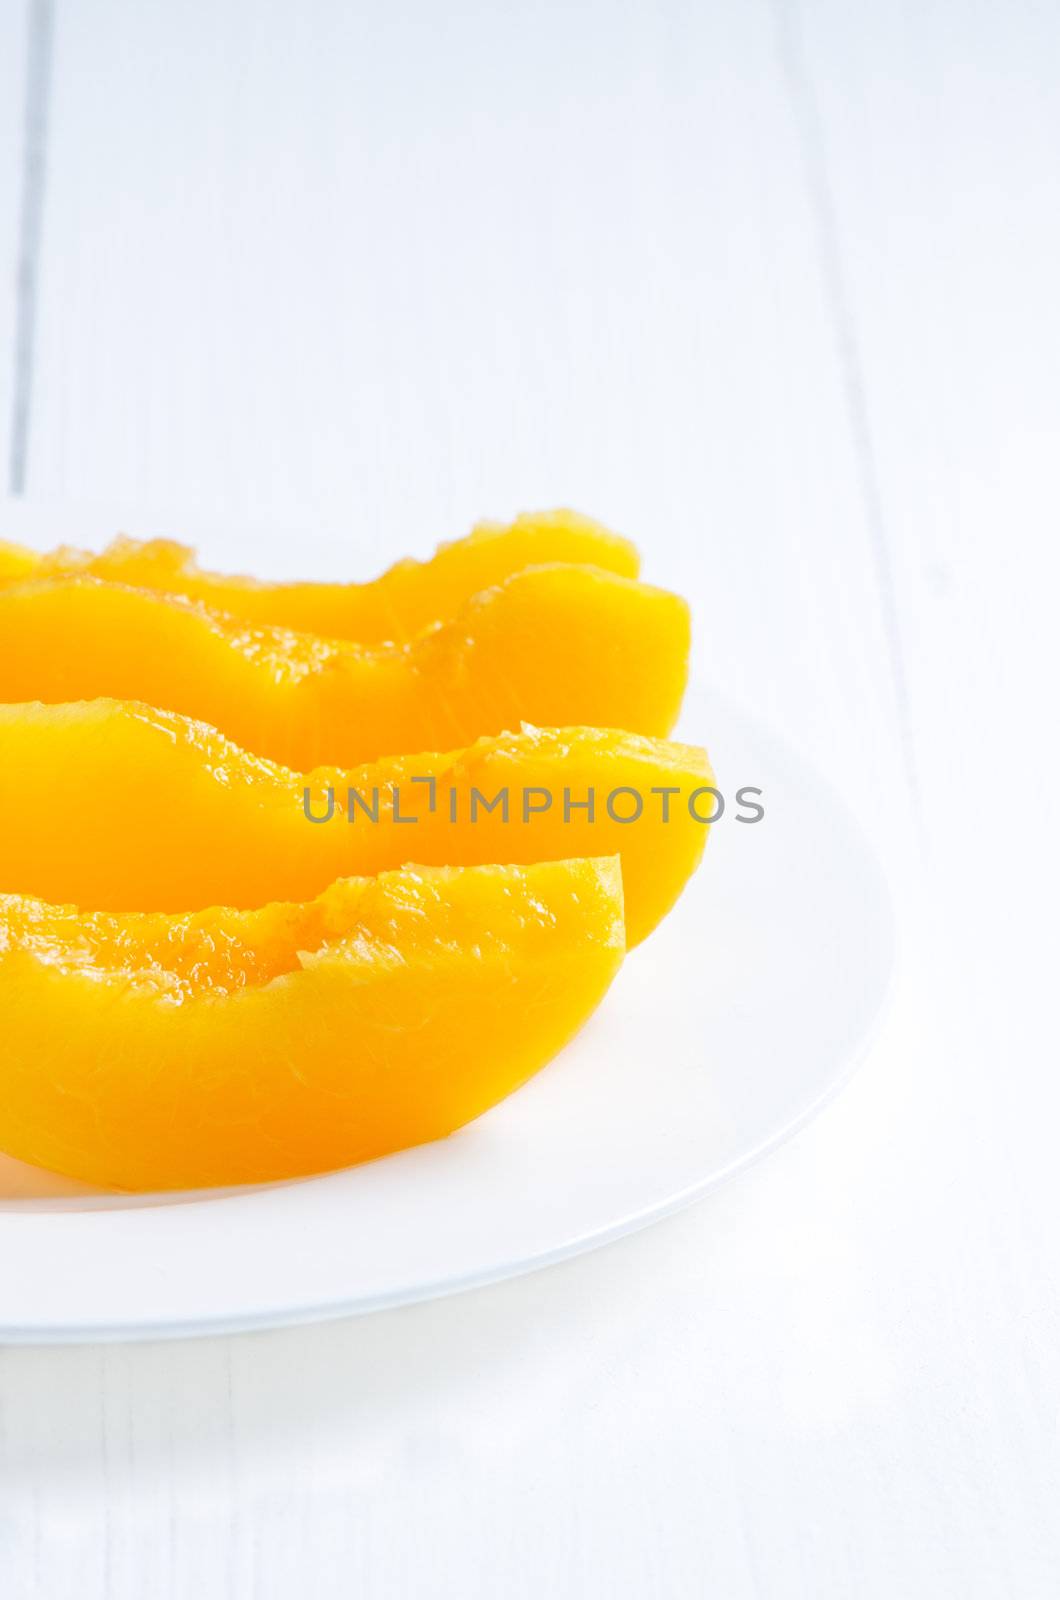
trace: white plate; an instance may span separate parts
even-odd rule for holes
[[[852,818],[828,787],[754,720],[705,693],[690,695],[681,732],[709,747],[721,789],[731,799],[743,784],[763,788],[766,817],[752,826],[725,816],[712,831],[702,869],[668,922],[628,960],[603,1007],[576,1042],[521,1092],[449,1140],[326,1177],[227,1194],[127,1198],[72,1194],[46,1199],[0,1198],[0,1341],[50,1342],[177,1336],[296,1323],[393,1306],[484,1284],[548,1264],[616,1238],[691,1202],[789,1136],[836,1092],[858,1061],[884,1005],[892,967],[893,935],[888,893],[873,855]],[[33,1174],[8,1163],[8,1193]]]
[[[724,818],[713,830],[702,868],[674,915],[629,960],[601,1010],[577,1041],[529,1085],[475,1124],[444,1142],[327,1177],[217,1197],[167,1197],[164,1203],[97,1197],[0,1202],[0,1339],[46,1341],[153,1337],[276,1325],[391,1306],[482,1284],[559,1260],[646,1224],[703,1194],[794,1131],[836,1091],[856,1063],[885,997],[892,960],[891,918],[881,874],[854,823],[827,788],[746,717],[698,694],[690,699],[685,732],[707,738],[723,792],[752,783],[765,790],[766,817],[753,827]]]

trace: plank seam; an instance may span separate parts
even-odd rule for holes
[[[46,173],[52,50],[54,23],[53,0],[29,0],[20,205],[17,247],[15,337],[9,460],[9,488],[12,495],[23,496],[26,487],[31,418],[40,257]]]
[[[888,662],[898,719],[901,753],[916,819],[921,819],[920,792],[912,718],[912,703],[902,638],[896,580],[881,496],[877,456],[870,418],[864,366],[851,299],[821,115],[812,77],[806,62],[798,0],[769,0],[776,24],[783,78],[796,130],[821,277],[841,373],[844,401],[850,432],[860,497],[869,540],[887,648]]]

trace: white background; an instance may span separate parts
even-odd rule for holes
[[[841,0],[376,6],[268,0],[0,0],[0,421],[10,491],[55,505],[100,502],[150,506],[150,531],[180,532],[180,510],[262,528],[262,570],[296,569],[299,529],[335,530],[336,567],[357,576],[358,530],[385,525],[398,555],[525,507],[571,502],[638,538],[650,577],[688,592],[696,608],[696,669],[779,724],[839,785],[876,839],[894,880],[905,939],[902,981],[886,1032],[851,1089],[791,1145],[700,1208],[593,1256],[493,1290],[356,1323],[178,1346],[0,1352],[0,1592],[28,1600],[400,1597],[1036,1600],[1060,1592],[1060,1311],[1055,803],[1060,405],[1060,10],[1032,0],[851,4]]]

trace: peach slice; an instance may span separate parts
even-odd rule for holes
[[[493,1106],[541,1068],[575,1034],[600,1001],[623,961],[621,866],[614,858],[517,866],[403,870],[376,878],[339,881],[307,904],[273,904],[253,912],[214,908],[185,915],[84,913],[9,894],[0,898],[0,1147],[13,1157],[95,1184],[138,1191],[265,1181],[333,1169],[446,1135]]]
[[[170,540],[118,538],[98,556],[64,546],[44,556],[18,545],[0,543],[0,581],[31,576],[42,578],[89,576],[195,600],[247,623],[275,625],[364,643],[407,642],[436,623],[451,620],[472,596],[527,566],[553,563],[586,564],[630,578],[637,577],[639,564],[635,548],[594,521],[568,510],[519,515],[510,525],[481,522],[468,537],[442,545],[428,561],[401,560],[375,580],[362,583],[266,582],[200,570],[193,549]]]
[[[240,625],[191,602],[86,577],[19,582],[0,586],[0,700],[57,702],[104,697],[139,700],[209,722],[245,748],[305,772],[325,762],[349,764],[408,751],[453,747],[530,722],[541,726],[594,725],[665,737],[677,717],[687,677],[689,620],[686,604],[672,594],[586,567],[558,565],[528,568],[470,600],[455,619],[405,645],[366,647],[278,629]]]
[[[534,729],[484,739],[458,752],[399,757],[348,770],[320,769],[305,777],[246,753],[204,724],[137,704],[97,701],[64,705],[0,705],[0,882],[7,889],[86,909],[176,911],[218,904],[251,907],[273,899],[306,900],[338,877],[376,873],[412,860],[436,866],[621,855],[628,941],[637,944],[668,911],[700,859],[714,804],[705,789],[714,782],[703,750],[626,733],[588,728]]]

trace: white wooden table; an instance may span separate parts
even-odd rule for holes
[[[19,1600],[459,1596],[463,1599],[1043,1600],[1060,1592],[1060,1294],[1056,970],[1056,646],[1060,483],[1060,10],[1038,1],[849,5],[840,0],[443,6],[207,0],[2,0],[0,21],[0,416],[10,491],[54,504],[142,503],[164,523],[183,507],[270,528],[334,527],[357,572],[357,530],[384,522],[401,553],[522,507],[573,502],[639,538],[649,574],[695,600],[698,670],[784,726],[857,807],[891,867],[905,933],[902,981],[887,1029],[852,1088],[799,1139],[698,1209],[591,1257],[489,1291],[355,1323],[179,1346],[0,1352],[0,1592]]]

